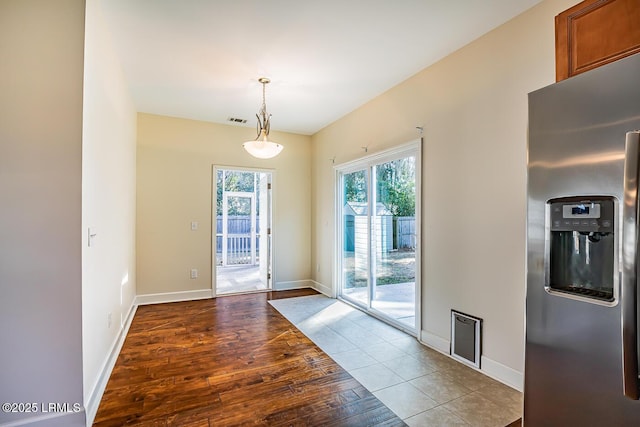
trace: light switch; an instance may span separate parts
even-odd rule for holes
[[[199,225],[197,221],[192,221],[191,224],[191,230],[194,231],[198,229],[198,225]]]

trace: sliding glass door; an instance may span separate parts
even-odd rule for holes
[[[349,173],[345,173],[342,177],[344,204],[342,208],[343,229],[342,274],[342,295],[362,305],[368,304],[369,298],[369,232],[370,228],[368,215],[368,174],[366,170],[359,170]]]
[[[372,211],[372,236],[375,240],[374,251],[371,256],[373,264],[371,306],[378,311],[410,327],[415,326],[416,266],[415,202],[416,198],[415,187],[415,156],[410,156],[373,166],[371,171],[372,183],[376,195],[375,202],[376,209]]]
[[[340,297],[378,316],[403,329],[415,332],[418,328],[416,321],[419,309],[417,304],[419,292],[419,216],[417,212],[419,204],[419,142],[398,149],[368,157],[337,167],[338,201],[336,208],[339,225],[338,241],[340,246],[337,264],[339,269],[338,280]]]

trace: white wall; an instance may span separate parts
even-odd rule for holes
[[[251,157],[242,147],[242,142],[255,138],[255,130],[251,128],[217,124],[141,113],[138,118],[137,185],[137,295],[176,293],[165,297],[169,300],[186,295],[206,296],[211,289],[212,199],[212,165],[272,169],[274,174],[273,228],[274,232],[274,289],[309,286],[311,277],[309,236],[310,232],[310,137],[272,131],[271,138],[285,146],[283,152],[273,159],[262,160]],[[196,268],[200,271],[198,279],[190,279],[190,268]],[[191,231],[190,225],[193,220],[199,223],[199,230]]]
[[[86,11],[82,175],[82,283],[84,398],[89,419],[93,419],[111,368],[110,364],[117,355],[117,343],[131,309],[135,295],[135,190],[136,112],[129,94],[102,15],[101,2],[97,0],[87,0]],[[96,235],[88,247],[88,228]]]
[[[3,0],[0,4],[0,311],[0,402],[68,403],[83,405],[82,381],[81,242],[82,104],[84,22],[84,0]],[[15,421],[51,427],[84,425],[84,413],[43,413],[39,405],[37,413],[0,413],[0,424]]]
[[[331,287],[334,250],[334,222],[333,218],[334,180],[331,157],[340,163],[364,156],[361,146],[368,146],[370,153],[417,138],[416,126],[424,126],[423,185],[422,337],[432,345],[447,349],[450,333],[450,310],[455,309],[484,318],[484,371],[516,387],[522,387],[524,337],[527,93],[554,82],[554,15],[574,4],[576,0],[547,0],[421,72],[312,136],[312,265],[320,269],[313,279]]]

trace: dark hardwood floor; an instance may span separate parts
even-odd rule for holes
[[[284,291],[221,297],[216,299],[143,306],[139,307],[109,381],[95,419],[94,426],[178,426],[189,427],[251,425],[288,426],[399,426],[406,425],[376,398],[267,303],[268,299],[304,295],[309,291]]]

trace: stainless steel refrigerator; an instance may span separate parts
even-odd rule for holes
[[[638,373],[639,356],[638,243],[638,171],[640,150],[640,58],[638,54],[529,93],[526,334],[524,402],[524,426],[640,426],[640,391]]]

